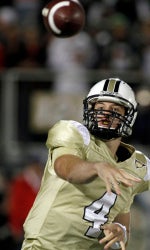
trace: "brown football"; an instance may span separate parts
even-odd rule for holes
[[[61,38],[70,37],[77,34],[78,33],[83,29],[85,22],[85,11],[81,3],[77,0],[52,0],[42,9],[42,13],[43,19],[46,29],[52,33],[54,35]]]

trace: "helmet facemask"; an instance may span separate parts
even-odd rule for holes
[[[109,140],[114,138],[131,136],[132,132],[132,123],[134,116],[134,107],[132,107],[132,103],[130,108],[125,107],[125,115],[122,115],[114,111],[108,110],[103,110],[95,109],[95,104],[97,100],[97,99],[93,98],[89,97],[84,100],[84,122],[86,127],[87,127],[91,134],[101,139],[105,140]],[[94,99],[95,99],[95,103],[94,100]],[[115,126],[113,125],[116,124]]]

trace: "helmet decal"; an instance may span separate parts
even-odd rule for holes
[[[114,92],[118,92],[119,87],[121,80],[117,80],[116,82],[116,79],[106,79],[103,89],[103,91]]]

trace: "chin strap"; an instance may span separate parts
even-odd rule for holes
[[[115,139],[120,137],[120,135],[116,133],[115,134],[115,130],[111,130],[113,131],[103,128],[99,128],[98,130],[96,129],[90,129],[91,134],[99,138],[100,139],[107,141],[110,140]]]

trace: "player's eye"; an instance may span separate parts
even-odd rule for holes
[[[112,111],[116,112],[120,114],[123,114],[124,113],[124,109],[123,109],[119,106],[114,106],[112,109]]]
[[[119,112],[120,111],[118,107],[113,107],[112,110],[116,112]]]
[[[103,110],[104,108],[104,106],[102,105],[95,105],[95,110]]]
[[[105,108],[101,107],[98,107],[94,109],[98,110],[103,110]]]

